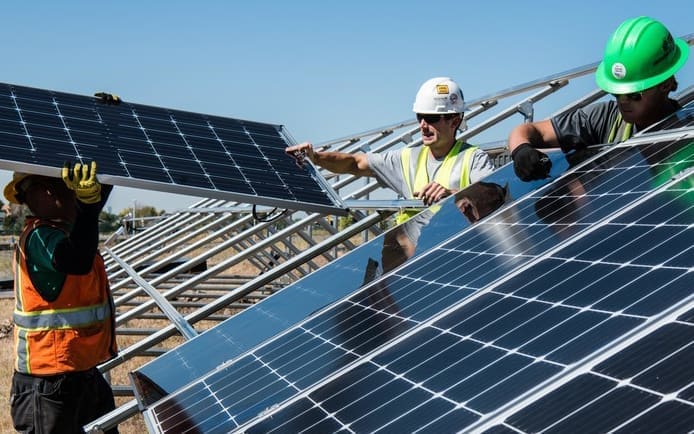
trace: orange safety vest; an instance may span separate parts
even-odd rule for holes
[[[15,367],[17,372],[34,375],[49,375],[87,370],[114,357],[117,353],[115,330],[114,306],[102,257],[97,253],[90,273],[83,275],[67,274],[60,293],[55,301],[49,302],[43,299],[32,283],[27,266],[25,249],[28,235],[37,227],[47,225],[61,230],[65,229],[50,221],[29,217],[16,248],[13,263],[15,271],[15,294],[16,304],[14,313],[16,354]]]
[[[412,148],[403,148],[401,155],[401,161],[404,180],[410,189],[409,194],[410,199],[414,198],[414,192],[419,191],[430,182],[427,170],[428,148],[423,147],[419,151],[415,168],[412,175],[413,168],[411,162],[411,156]],[[447,189],[456,188],[450,182],[451,175],[463,147],[466,144],[459,139],[445,157],[443,162],[435,177],[434,181]],[[473,146],[469,146],[462,152],[461,173],[459,181],[458,189],[461,190],[470,184],[470,165],[472,157],[477,148]],[[399,225],[421,211],[421,209],[403,209],[396,216],[396,221]],[[432,207],[434,212],[439,208]],[[414,177],[414,183],[411,181]]]

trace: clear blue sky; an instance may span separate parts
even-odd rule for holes
[[[128,101],[285,125],[295,140],[321,142],[411,118],[412,100],[420,84],[431,76],[451,76],[462,85],[467,100],[599,60],[607,38],[625,18],[646,14],[663,21],[676,37],[694,32],[694,3],[690,0],[656,1],[463,1],[459,0],[413,1],[279,1],[82,1],[11,1],[3,3],[1,34],[3,43],[2,82],[83,94],[104,90],[116,93]],[[109,204],[115,213],[137,202],[169,210],[189,205],[198,199],[116,187]],[[677,75],[682,89],[694,83],[694,59]],[[11,173],[0,171],[3,186]]]

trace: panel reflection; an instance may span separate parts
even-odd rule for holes
[[[568,167],[568,162],[560,152],[549,153],[553,159],[553,168],[549,179],[527,183],[518,181],[510,165],[504,166],[480,182],[474,184],[376,238],[300,280],[286,287],[276,294],[232,317],[193,339],[139,368],[133,375],[143,375],[161,393],[153,394],[145,391],[135,394],[143,407],[150,405],[164,393],[168,394],[208,373],[225,362],[236,357],[330,304],[350,294],[365,284],[400,266],[410,258],[415,257],[480,220],[514,198],[518,198],[556,178]],[[389,300],[390,294],[381,287],[375,286],[370,288],[371,303],[396,306]],[[422,317],[431,309],[441,309],[440,303],[453,303],[465,294],[451,294],[452,299],[442,297],[419,312]],[[140,383],[134,380],[136,390]]]

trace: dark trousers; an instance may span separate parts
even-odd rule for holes
[[[88,371],[41,377],[14,372],[10,401],[14,428],[21,433],[45,434],[50,433],[83,433],[83,426],[114,409],[115,404],[111,388],[99,371],[95,368]],[[116,428],[107,433],[118,433]]]

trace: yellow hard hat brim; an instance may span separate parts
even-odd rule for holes
[[[19,183],[29,176],[31,176],[31,174],[15,172],[12,179],[5,187],[3,192],[6,199],[11,203],[17,204],[21,204],[22,202],[18,200],[16,187],[18,183]]]

